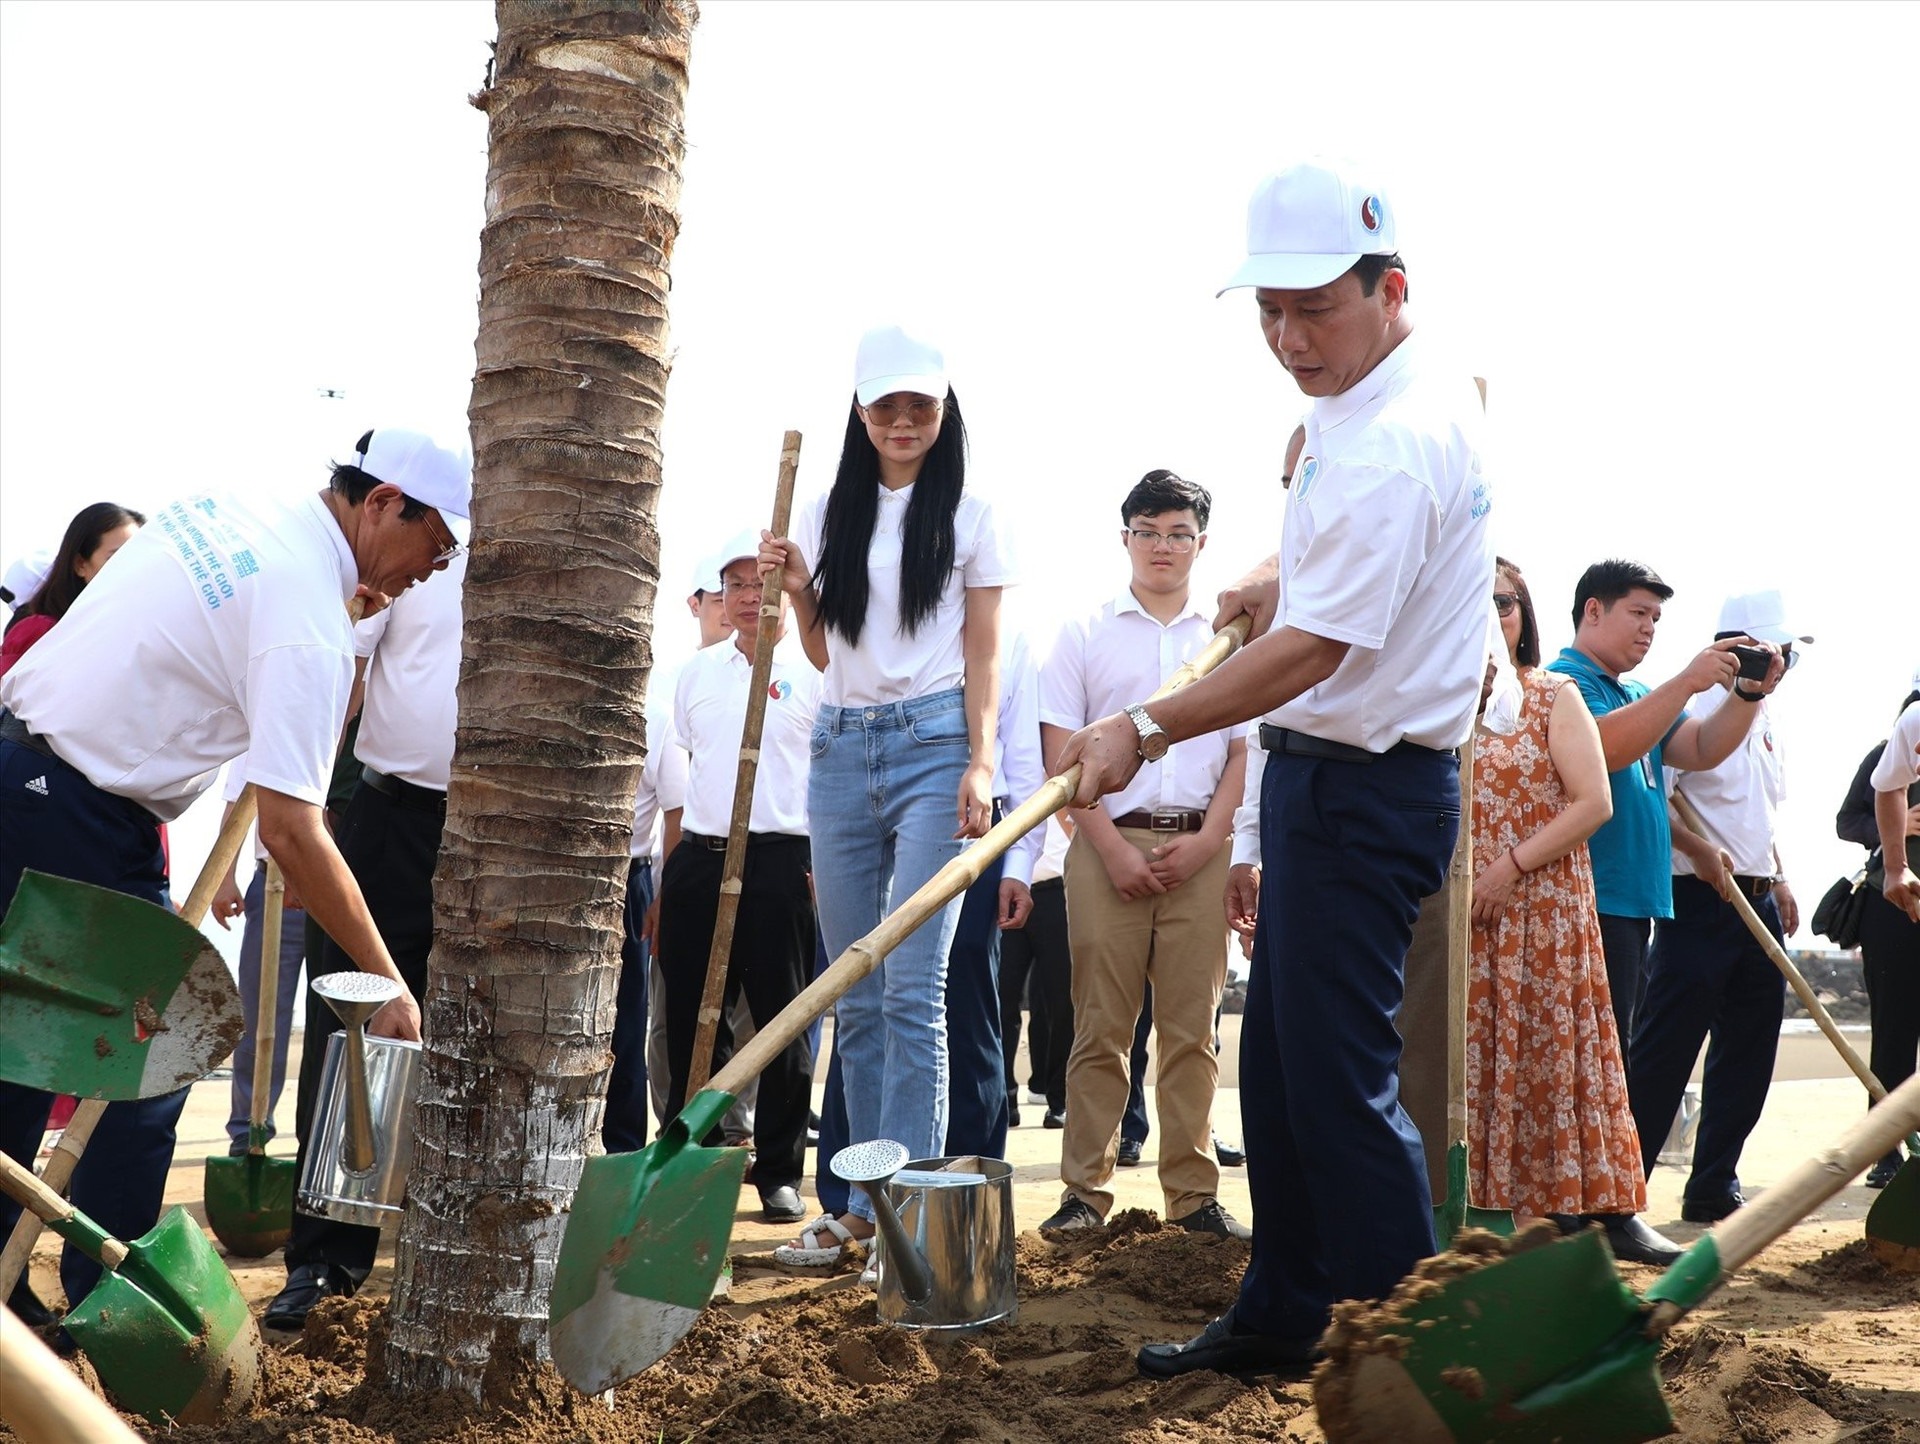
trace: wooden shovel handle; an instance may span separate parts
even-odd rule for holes
[[[139,1444],[138,1438],[109,1406],[86,1389],[79,1379],[8,1309],[0,1305],[0,1418],[26,1444],[68,1444],[81,1439],[97,1444]]]
[[[0,1191],[11,1197],[38,1221],[54,1227],[99,1261],[107,1270],[117,1270],[130,1252],[124,1243],[108,1236],[27,1168],[0,1152]]]
[[[855,942],[778,1015],[761,1027],[755,1036],[707,1086],[732,1095],[764,1069],[842,995],[877,968],[892,949],[969,886],[1018,839],[1072,801],[1080,780],[1079,764],[1050,780],[980,839],[949,862],[865,936]],[[1241,615],[1221,630],[1197,656],[1178,670],[1148,701],[1169,695],[1215,669],[1245,642],[1252,619]]]
[[[277,1045],[277,999],[286,884],[278,864],[269,857],[266,868],[263,890],[260,969],[253,1031],[255,1048],[250,1115],[250,1149],[252,1145],[252,1132],[266,1123],[271,1100],[274,1052]]]
[[[716,917],[698,1017],[686,1097],[700,1091],[707,1082],[721,1012],[741,892],[744,863],[775,642],[785,598],[775,579],[769,577],[763,590],[734,795]],[[791,430],[784,433],[770,530],[776,538],[787,535],[802,435]]]
[[[1865,1062],[1845,1039],[1833,1019],[1798,969],[1743,894],[1736,888],[1733,894],[1733,905],[1750,931],[1778,970],[1783,974],[1796,995],[1875,1102],[1886,1099],[1887,1091]],[[1676,789],[1671,798],[1672,805],[1689,828],[1719,848],[1722,844],[1712,833],[1689,800]]]
[[[1460,803],[1459,830],[1446,885],[1447,931],[1447,1056],[1446,1147],[1466,1143],[1468,1128],[1466,1093],[1467,1018],[1472,938],[1471,906],[1474,869],[1472,782],[1476,726],[1460,750],[1459,777]]]

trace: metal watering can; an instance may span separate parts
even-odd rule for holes
[[[840,1150],[829,1165],[837,1175],[861,1187],[873,1203],[878,1231],[878,1315],[883,1321],[913,1329],[971,1329],[1016,1315],[1017,1303],[1012,1165],[976,1155],[908,1161],[908,1148],[892,1140],[877,1140]]]
[[[400,985],[379,975],[345,971],[316,978],[311,985],[346,1026],[329,1038],[308,1148],[297,1194],[298,1211],[312,1216],[376,1227],[400,1217],[412,1148],[411,1110],[421,1044],[365,1035],[365,1023],[379,1007],[400,994]]]

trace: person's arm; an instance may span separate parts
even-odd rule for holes
[[[1611,792],[1599,731],[1579,689],[1570,683],[1560,686],[1548,722],[1548,753],[1568,802],[1559,814],[1484,867],[1473,883],[1472,916],[1482,926],[1496,920],[1519,877],[1563,857],[1588,840],[1613,815]]]
[[[661,876],[663,877],[665,864],[681,841],[683,808],[675,807],[662,810]],[[656,878],[655,894],[643,919],[642,940],[651,948],[657,949],[661,890],[659,886],[660,879]]]
[[[1776,907],[1779,913],[1784,934],[1789,937],[1798,931],[1800,916],[1797,903],[1786,876],[1780,851],[1777,842],[1772,849],[1774,885],[1772,891]]]
[[[1215,671],[1178,692],[1147,705],[1148,714],[1175,742],[1247,721],[1296,698],[1333,675],[1349,650],[1350,645],[1285,625],[1253,641]],[[1072,735],[1061,749],[1054,773],[1079,762],[1083,769],[1075,802],[1088,807],[1102,795],[1125,787],[1140,767],[1138,731],[1124,712],[1101,718]]]
[[[1879,845],[1878,827],[1875,815],[1875,790],[1871,784],[1871,776],[1885,748],[1884,742],[1869,752],[1854,775],[1836,817],[1836,833],[1840,839],[1855,843],[1870,851]]]
[[[1909,809],[1906,802],[1905,785],[1893,789],[1875,791],[1875,815],[1885,868],[1884,896],[1916,923],[1920,923],[1920,881],[1907,863],[1905,839],[1908,833]]]
[[[1731,693],[1717,710],[1703,719],[1689,719],[1676,730],[1663,751],[1664,765],[1680,770],[1708,770],[1719,765],[1741,746],[1753,726],[1760,700],[1771,693],[1785,671],[1783,658],[1775,654],[1768,677],[1760,682],[1734,679]],[[1744,638],[1728,639],[1726,645],[1749,645]]]
[[[1167,890],[1151,870],[1144,855],[1121,835],[1104,809],[1095,804],[1075,816],[1073,821],[1102,862],[1110,882],[1123,900],[1129,901]],[[1073,734],[1064,727],[1043,723],[1041,728],[1043,755],[1050,775],[1057,776],[1070,764],[1060,760]]]
[[[1246,614],[1253,618],[1248,640],[1263,636],[1270,628],[1278,610],[1279,590],[1279,557],[1277,552],[1265,558],[1239,580],[1217,595],[1218,610],[1212,625],[1216,633],[1240,615]]]
[[[1235,737],[1229,744],[1227,760],[1209,803],[1199,832],[1174,835],[1155,848],[1149,865],[1152,872],[1168,890],[1185,884],[1200,872],[1228,843],[1235,813],[1243,793],[1247,746],[1243,738]]]
[[[1000,615],[1002,588],[995,586],[965,587],[962,639],[964,662],[963,702],[968,731],[970,759],[962,777],[956,800],[957,838],[983,837],[992,825],[992,786],[995,767],[1000,677]]]
[[[375,1013],[368,1029],[373,1035],[419,1041],[421,1020],[418,1004],[405,984],[371,916],[359,886],[325,826],[319,806],[261,786],[257,790],[260,839],[304,901],[305,908],[335,943],[364,971],[387,977],[402,985],[402,994]]]
[[[1259,799],[1266,758],[1265,750],[1249,741],[1245,754],[1244,781],[1240,804],[1234,812],[1230,867],[1224,902],[1228,927],[1240,938],[1244,955],[1250,957],[1251,939],[1257,922],[1260,869]]]
[[[803,651],[817,671],[825,672],[830,659],[825,627],[820,624],[818,599],[807,560],[798,544],[789,538],[775,538],[763,528],[759,564],[762,579],[777,571],[779,587],[787,596],[793,610],[793,622]]]
[[[244,914],[244,897],[237,881],[236,871],[239,856],[236,852],[233,866],[229,867],[216,892],[210,908],[210,916],[225,930],[230,930],[230,919]],[[236,802],[229,801],[224,804],[221,820],[222,832],[233,811]]]
[[[1672,848],[1688,859],[1697,877],[1716,889],[1724,900],[1733,901],[1735,865],[1730,855],[1707,838],[1692,830],[1685,822],[1678,811],[1669,804],[1668,812]]]

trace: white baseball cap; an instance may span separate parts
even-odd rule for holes
[[[864,407],[894,393],[909,392],[944,400],[949,389],[944,356],[938,348],[896,325],[871,329],[862,336],[856,354],[856,399]]]
[[[12,606],[17,610],[30,602],[44,584],[47,576],[51,570],[55,555],[51,549],[42,548],[17,559],[5,569],[4,579],[0,582],[13,596]]]
[[[1397,249],[1395,217],[1384,195],[1361,171],[1343,162],[1316,160],[1296,164],[1266,177],[1256,189],[1248,208],[1247,258],[1217,295],[1249,286],[1302,291],[1326,285],[1348,271],[1364,255],[1392,255]]]
[[[1762,590],[1728,597],[1723,605],[1717,630],[1721,633],[1742,633],[1755,639],[1784,646],[1794,643],[1813,643],[1813,636],[1795,634],[1786,624],[1782,593],[1777,590]]]
[[[472,457],[466,438],[439,440],[423,431],[395,428],[378,428],[370,433],[365,451],[357,451],[354,466],[381,482],[397,486],[410,498],[438,510],[444,518],[464,520],[470,516],[472,481]]]
[[[757,559],[761,543],[759,528],[744,529],[735,534],[717,554],[714,560],[716,577],[722,577],[727,567],[742,559]]]
[[[716,557],[706,557],[696,564],[692,576],[689,595],[705,592],[718,592],[721,587],[721,564]]]

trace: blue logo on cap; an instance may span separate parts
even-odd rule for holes
[[[1360,210],[1360,217],[1365,228],[1370,232],[1377,232],[1381,224],[1380,204],[1376,196],[1368,196],[1363,200]]]

